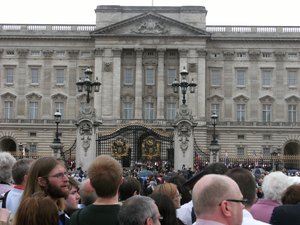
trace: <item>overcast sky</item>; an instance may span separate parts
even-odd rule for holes
[[[193,5],[204,6],[208,12],[207,17],[207,25],[251,25],[296,26],[300,26],[300,0],[287,0],[283,1],[279,0],[109,0],[105,1],[101,0],[1,0],[0,7],[0,24],[7,23],[51,24],[95,24],[96,19],[95,12],[97,5],[146,6],[174,6]]]

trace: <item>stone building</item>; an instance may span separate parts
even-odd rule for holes
[[[80,117],[80,110],[86,100],[86,93],[77,92],[76,82],[85,76],[84,72],[86,68],[91,68],[93,72],[92,80],[97,77],[101,83],[100,90],[91,96],[95,119],[101,122],[96,131],[97,146],[96,154],[111,154],[119,142],[122,150],[129,148],[131,152],[129,161],[137,162],[142,159],[144,148],[149,142],[155,146],[163,146],[155,137],[172,137],[175,116],[182,100],[182,95],[173,93],[172,84],[175,78],[180,79],[180,71],[185,68],[189,73],[187,77],[188,83],[192,80],[198,85],[194,94],[186,93],[187,104],[195,124],[194,131],[195,152],[208,153],[212,137],[211,114],[216,113],[220,119],[215,130],[220,148],[219,157],[265,158],[274,155],[299,155],[300,135],[299,123],[300,41],[300,27],[206,26],[207,9],[201,6],[162,7],[118,6],[97,6],[96,11],[96,25],[75,25],[1,24],[0,35],[0,92],[2,108],[0,112],[0,150],[13,152],[18,155],[21,149],[27,149],[29,155],[42,155],[53,154],[50,146],[55,135],[54,111],[59,110],[62,114],[62,121],[59,125],[60,138],[64,145],[64,150],[71,150],[77,137],[75,124]],[[152,129],[151,135],[143,140],[139,139],[139,147],[130,146],[129,140],[122,140],[121,128],[125,133],[126,129],[144,129],[143,135]],[[155,156],[166,161],[171,160],[176,150],[171,144]],[[102,145],[98,142],[101,138],[111,135],[106,144]],[[289,167],[300,167],[297,163]]]

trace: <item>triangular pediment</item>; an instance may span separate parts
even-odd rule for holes
[[[190,25],[156,13],[152,12],[148,12],[116,23],[102,28],[100,28],[91,33],[92,36],[145,36],[202,36],[206,37],[210,36],[210,33]]]

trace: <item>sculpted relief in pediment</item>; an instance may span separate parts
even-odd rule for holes
[[[148,19],[148,20],[143,21],[139,24],[135,25],[137,26],[131,29],[132,34],[133,33],[142,34],[164,34],[168,33],[168,29],[165,26],[163,22],[156,20],[152,19]]]

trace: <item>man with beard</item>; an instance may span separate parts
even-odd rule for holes
[[[43,157],[36,160],[31,167],[28,174],[28,178],[25,189],[23,193],[22,201],[27,198],[32,196],[34,193],[41,192],[46,196],[49,196],[56,204],[58,208],[60,217],[59,221],[59,225],[64,225],[66,221],[65,222],[64,205],[64,198],[68,197],[69,191],[69,181],[68,174],[64,165],[63,162],[53,157]]]

